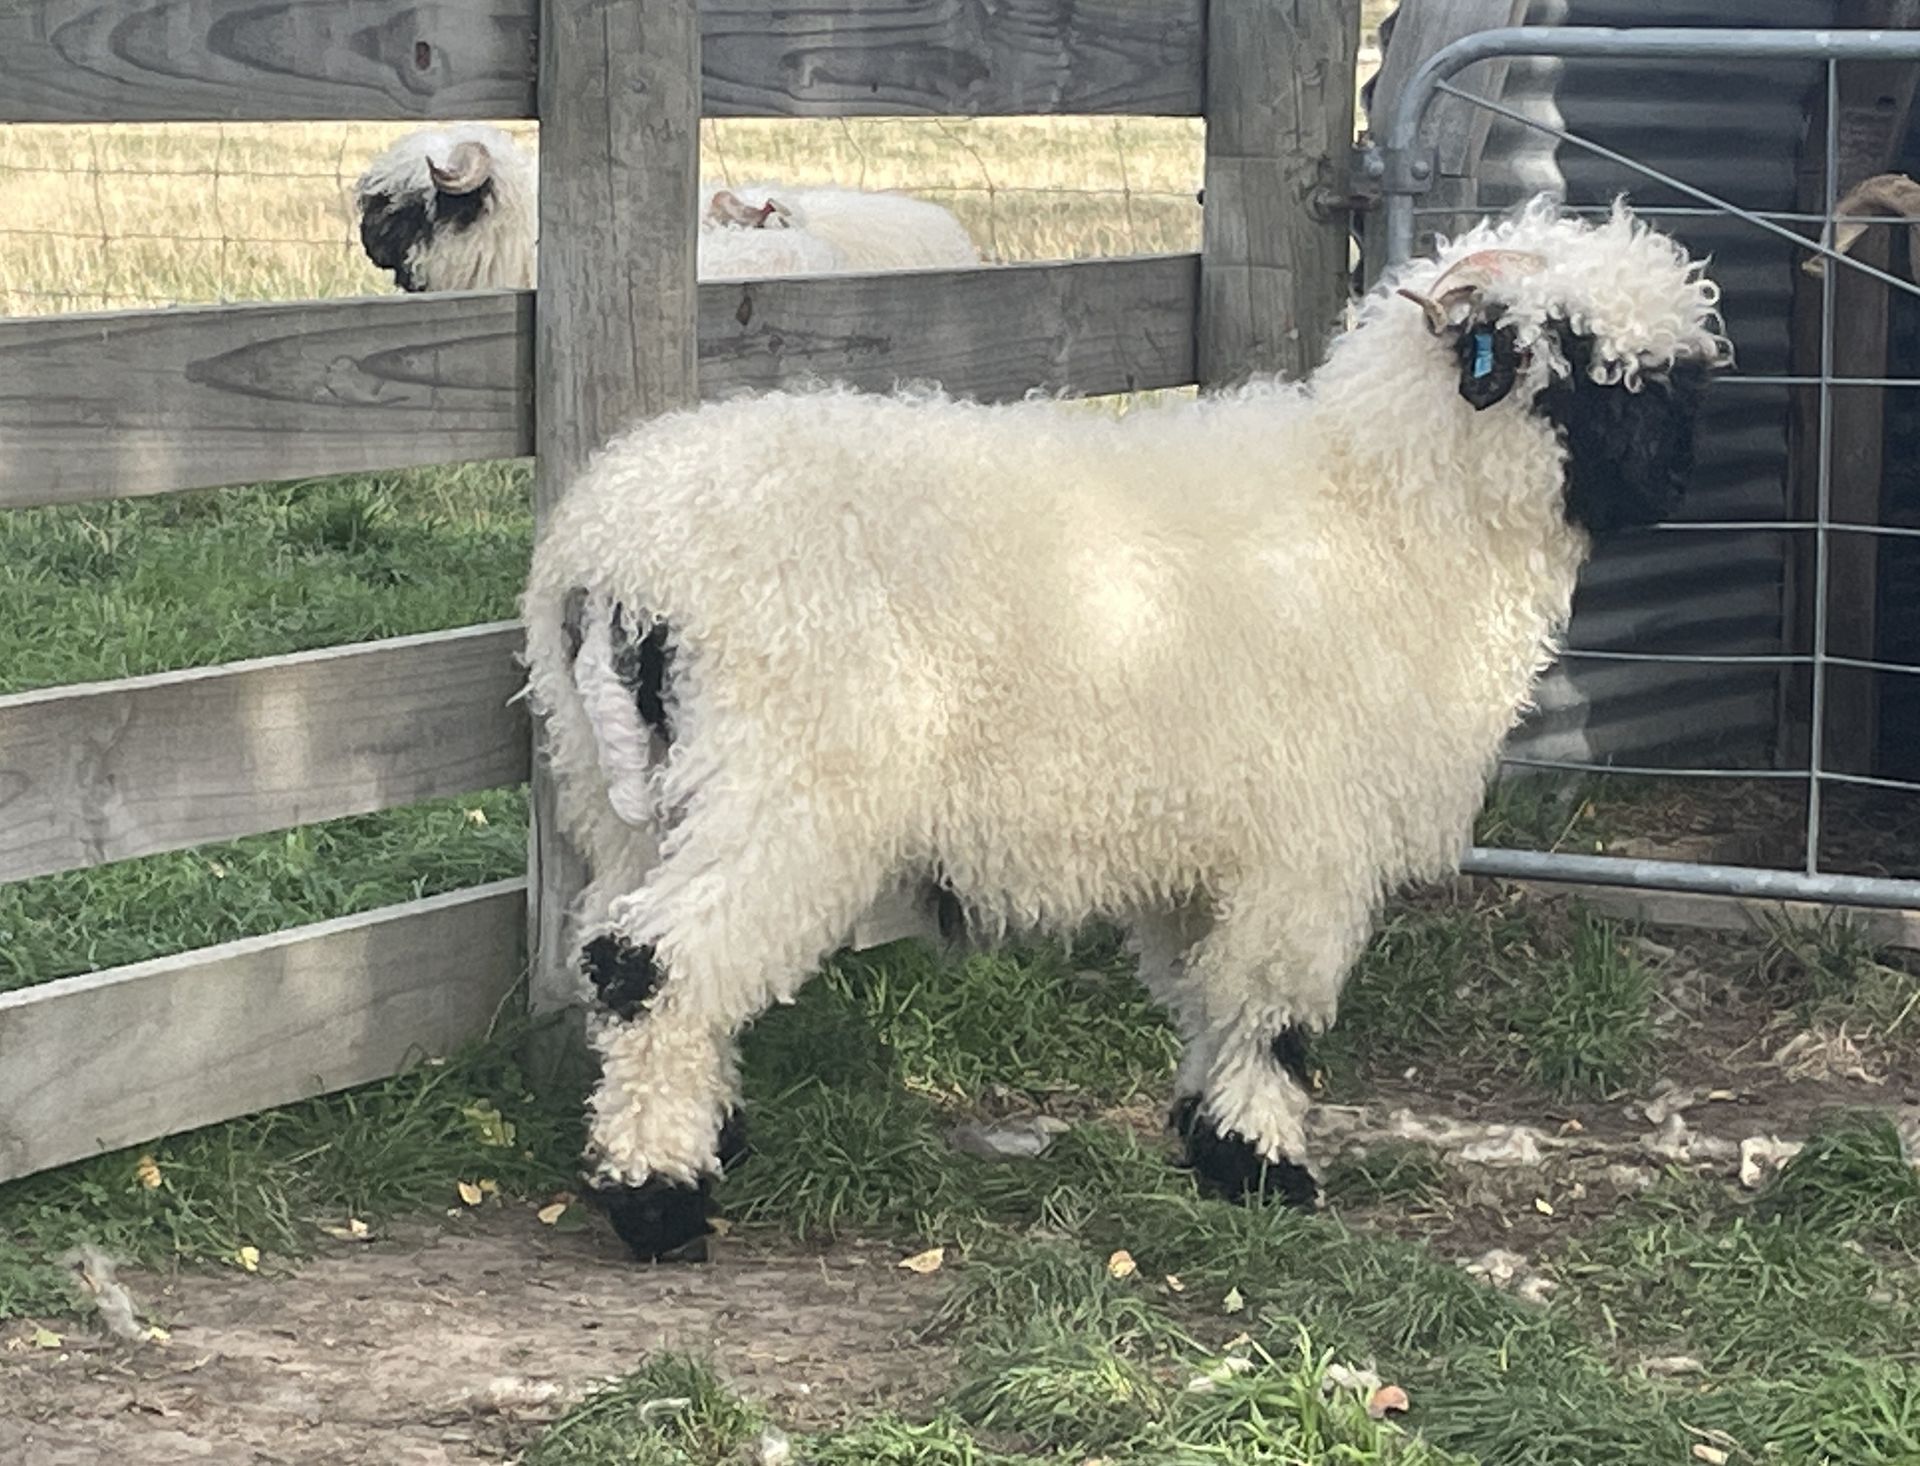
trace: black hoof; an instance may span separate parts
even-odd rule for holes
[[[704,1177],[693,1187],[655,1177],[637,1187],[601,1184],[590,1185],[589,1194],[605,1209],[616,1232],[640,1261],[708,1261],[707,1237],[713,1232],[707,1220],[711,1210],[711,1179]],[[750,1154],[741,1113],[732,1111],[724,1123],[715,1148],[723,1170],[730,1170]]]
[[[701,1262],[708,1260],[709,1214],[709,1183],[704,1179],[696,1185],[682,1185],[655,1176],[639,1186],[596,1185],[589,1194],[605,1209],[616,1232],[637,1260],[648,1262],[672,1261]]]
[[[1223,1135],[1200,1112],[1198,1097],[1190,1096],[1178,1102],[1170,1117],[1170,1126],[1184,1140],[1186,1165],[1198,1175],[1204,1186],[1235,1202],[1276,1199],[1293,1208],[1311,1209],[1317,1204],[1319,1188],[1308,1169],[1285,1159],[1268,1163],[1243,1136],[1230,1132]]]
[[[654,949],[650,946],[635,947],[617,936],[603,935],[587,943],[581,954],[581,967],[592,983],[601,1004],[624,1020],[633,1019],[658,988],[665,975],[654,962]]]

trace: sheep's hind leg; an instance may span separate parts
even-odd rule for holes
[[[610,902],[607,928],[585,943],[582,959],[599,997],[592,1033],[603,1067],[591,1103],[590,1152],[595,1164],[592,1190],[630,1250],[641,1260],[704,1258],[713,1181],[745,1154],[734,1035],[773,1002],[788,1002],[881,890],[884,866],[785,817],[710,805],[690,815],[658,865],[634,892]]]

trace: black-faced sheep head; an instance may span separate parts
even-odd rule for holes
[[[471,126],[416,132],[400,139],[370,164],[354,187],[362,248],[374,266],[390,272],[401,289],[412,292],[483,288],[524,288],[532,285],[537,209],[534,163],[506,134],[492,127]]]
[[[1490,233],[1494,243],[1462,254],[1423,291],[1399,291],[1422,308],[1429,330],[1448,344],[1458,364],[1458,395],[1476,413],[1508,402],[1551,423],[1567,455],[1564,508],[1567,518],[1595,535],[1656,522],[1674,514],[1693,472],[1695,425],[1700,397],[1709,372],[1729,359],[1716,312],[1718,291],[1678,246],[1617,209],[1610,220],[1595,224],[1534,210]]]

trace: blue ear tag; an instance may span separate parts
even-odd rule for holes
[[[1494,368],[1494,337],[1491,331],[1483,328],[1474,333],[1474,354],[1471,371],[1472,377],[1476,380],[1484,379],[1491,374]]]

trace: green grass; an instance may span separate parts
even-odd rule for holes
[[[1450,1066],[1528,1082],[1558,1097],[1599,1097],[1645,1076],[1654,1056],[1653,977],[1632,951],[1627,933],[1612,923],[1547,910],[1509,895],[1485,894],[1472,904],[1409,908],[1388,915],[1344,995],[1340,1022],[1317,1047],[1316,1056],[1335,1095],[1363,1093],[1367,1076],[1442,1057]]]
[[[65,1250],[87,1242],[141,1266],[239,1265],[242,1248],[254,1248],[268,1270],[308,1253],[330,1227],[342,1228],[355,1219],[371,1225],[405,1214],[460,1205],[458,1182],[489,1182],[508,1195],[538,1195],[570,1185],[582,1133],[577,1096],[559,1092],[536,1097],[512,1057],[515,1028],[441,1061],[418,1063],[396,1078],[346,1093],[289,1106],[0,1186],[0,1319],[64,1311],[75,1304],[68,1273],[54,1262]],[[153,1163],[143,1182],[143,1157]]]
[[[0,513],[0,693],[172,670],[512,617],[531,539],[526,466],[503,463]],[[525,867],[524,793],[504,790],[0,886],[0,990],[338,916],[520,873]]]
[[[526,859],[526,801],[523,789],[475,794],[373,816],[364,816],[0,886],[0,991],[345,915],[522,874]]]
[[[171,495],[157,499],[9,511],[0,515],[0,694],[59,684],[163,671],[512,617],[532,537],[526,467],[502,463]]]

